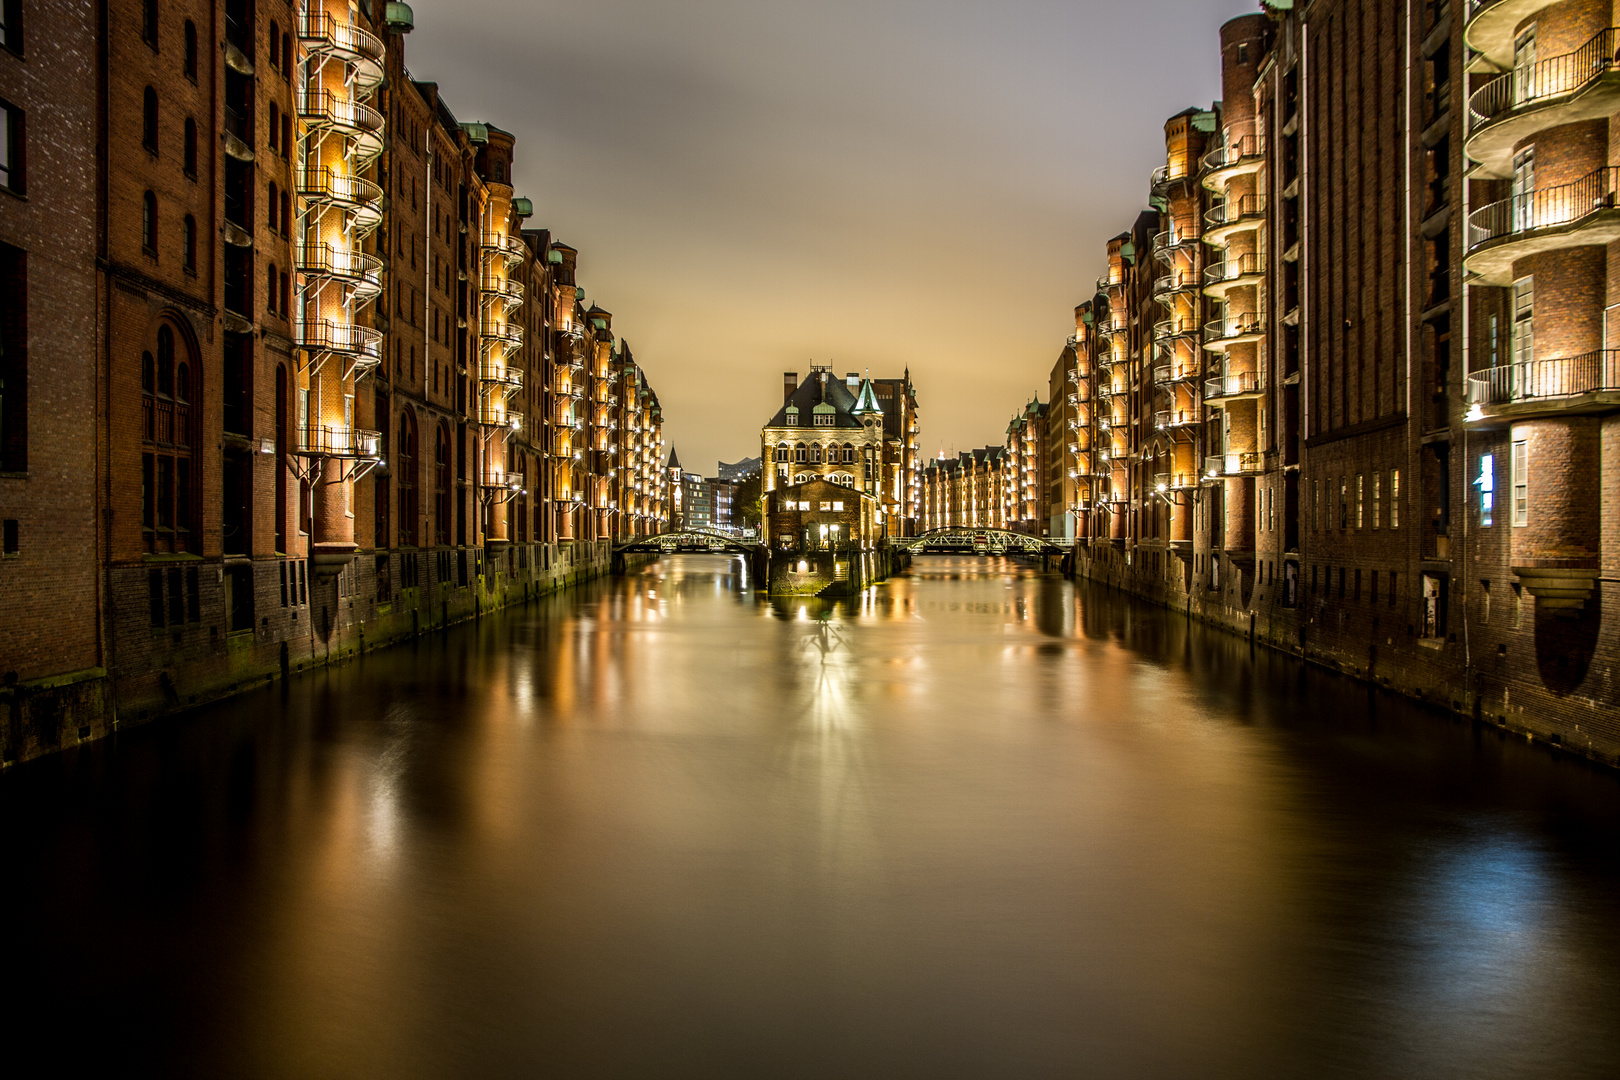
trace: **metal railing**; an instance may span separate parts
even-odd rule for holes
[[[1192,318],[1166,318],[1155,323],[1153,329],[1153,336],[1156,342],[1164,342],[1177,337],[1195,335],[1199,329],[1196,320]]]
[[[1204,325],[1202,332],[1204,342],[1208,344],[1263,332],[1265,317],[1263,312],[1246,312],[1210,321]]]
[[[1235,199],[1229,199],[1207,211],[1204,216],[1206,229],[1214,229],[1234,224],[1244,220],[1263,218],[1266,211],[1267,201],[1265,195],[1251,194]]]
[[[299,195],[307,199],[351,207],[374,206],[380,203],[384,195],[383,189],[372,181],[352,175],[337,173],[330,169],[299,170],[296,180]]]
[[[1540,229],[1572,225],[1590,214],[1616,206],[1616,190],[1620,187],[1620,167],[1604,166],[1569,184],[1537,189],[1489,204],[1473,212],[1469,218],[1469,246],[1471,250],[1491,241],[1515,234],[1533,232]]]
[[[1258,375],[1252,371],[1206,380],[1205,400],[1209,401],[1255,393],[1260,390]]]
[[[296,432],[299,454],[361,459],[379,459],[381,455],[381,432],[338,425],[309,426]]]
[[[1195,409],[1174,409],[1172,410],[1159,410],[1154,414],[1155,428],[1161,430],[1198,425],[1202,420],[1200,412]]]
[[[1613,69],[1616,62],[1616,29],[1612,27],[1600,31],[1574,52],[1546,59],[1528,67],[1509,72],[1489,82],[1471,95],[1469,103],[1470,119],[1473,128],[1481,127],[1517,108],[1577,93],[1604,73]]]
[[[313,51],[333,51],[346,58],[368,61],[379,66],[383,63],[385,53],[382,41],[366,31],[350,23],[339,23],[330,13],[323,11],[310,11],[297,16],[298,36]]]
[[[514,392],[522,387],[522,371],[510,365],[498,365],[485,363],[480,366],[480,379],[485,382],[502,385],[507,388],[508,392]]]
[[[352,282],[380,285],[382,262],[380,258],[363,252],[321,244],[302,244],[295,247],[296,266],[302,273]]]
[[[1205,463],[1205,472],[1212,477],[1253,475],[1272,471],[1275,467],[1275,454],[1272,450],[1251,452],[1232,453],[1207,457]]]
[[[1158,300],[1177,292],[1189,290],[1196,288],[1198,284],[1198,275],[1192,271],[1182,271],[1164,275],[1154,280],[1153,286],[1153,296]],[[1207,281],[1209,271],[1206,268],[1205,277]]]
[[[518,472],[491,472],[484,473],[481,479],[481,486],[490,489],[502,489],[516,492],[521,490],[525,483],[525,474]]]
[[[312,320],[299,323],[297,345],[320,352],[349,354],[365,361],[381,363],[383,334],[372,328],[331,322],[327,320]]]
[[[1520,362],[1473,373],[1468,376],[1467,399],[1470,405],[1492,405],[1570,397],[1589,393],[1620,391],[1620,350],[1598,350],[1571,357]]]
[[[481,241],[481,246],[484,250],[506,258],[510,262],[521,262],[527,246],[520,236],[509,234],[484,234]]]
[[[1264,271],[1264,261],[1258,253],[1249,253],[1236,258],[1214,263],[1205,268],[1203,276],[1204,284],[1210,286],[1231,282],[1249,276],[1261,275]]]
[[[1205,154],[1201,162],[1202,169],[1206,172],[1213,172],[1236,166],[1242,163],[1255,160],[1264,156],[1264,138],[1258,135],[1246,135],[1238,138]]]

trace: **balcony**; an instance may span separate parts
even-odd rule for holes
[[[1256,134],[1240,137],[1205,154],[1201,162],[1202,175],[1201,182],[1206,189],[1219,193],[1224,191],[1227,184],[1233,179],[1258,172],[1264,162],[1264,139]]]
[[[1615,72],[1617,30],[1610,28],[1602,30],[1574,52],[1543,60],[1524,70],[1513,70],[1488,82],[1469,98],[1470,132],[1466,144],[1466,154],[1493,176],[1510,176],[1515,147],[1530,136],[1549,127],[1606,117],[1620,109],[1620,73]]]
[[[1171,185],[1189,178],[1190,172],[1185,164],[1177,162],[1164,165],[1154,169],[1150,175],[1150,186],[1154,194],[1163,195]]]
[[[1198,275],[1193,269],[1184,269],[1160,276],[1153,282],[1153,296],[1155,300],[1167,303],[1175,294],[1195,291],[1198,286]]]
[[[1156,260],[1166,266],[1173,266],[1177,258],[1188,258],[1196,256],[1198,239],[1177,235],[1170,231],[1162,231],[1154,236],[1151,245],[1151,253]]]
[[[1205,387],[1205,402],[1211,404],[1221,404],[1242,400],[1251,400],[1259,398],[1263,393],[1257,374],[1253,372],[1245,372],[1207,380]]]
[[[484,304],[502,303],[507,314],[523,306],[525,293],[521,282],[510,278],[504,278],[487,273],[482,279],[480,285],[481,299]]]
[[[1210,479],[1256,476],[1276,471],[1276,454],[1271,451],[1232,453],[1222,455],[1212,456],[1205,459],[1205,473]]]
[[[521,348],[523,341],[523,328],[520,324],[512,322],[496,322],[486,325],[480,332],[481,346],[487,349],[499,344],[509,353]]]
[[[1470,374],[1467,381],[1468,421],[1475,424],[1501,419],[1524,419],[1612,412],[1620,408],[1620,350],[1600,350],[1576,356],[1516,363]]]
[[[1118,323],[1111,321],[1098,325],[1096,332],[1099,339],[1099,344],[1106,344],[1126,335],[1128,331],[1128,325],[1124,323]]]
[[[1153,329],[1153,339],[1161,348],[1170,346],[1175,339],[1195,336],[1198,332],[1197,320],[1190,318],[1169,318],[1155,322]]]
[[[1168,385],[1197,379],[1200,373],[1198,365],[1189,363],[1159,365],[1153,369],[1153,379],[1156,384]]]
[[[1202,331],[1203,348],[1212,352],[1223,352],[1228,346],[1258,341],[1265,334],[1265,316],[1263,312],[1244,312],[1217,319],[1205,324]]]
[[[488,490],[497,491],[505,491],[515,494],[521,493],[524,487],[526,478],[524,474],[520,472],[488,471],[481,476],[480,486]]]
[[[522,385],[522,371],[510,365],[484,363],[480,366],[479,375],[481,381],[503,392],[509,396],[519,391]]]
[[[340,426],[313,426],[296,431],[297,452],[300,456],[336,458],[369,461],[381,461],[381,432]]]
[[[505,259],[509,269],[522,264],[528,247],[519,235],[487,233],[482,236],[481,249],[492,256]]]
[[[362,167],[378,156],[384,148],[384,119],[381,113],[369,106],[358,102],[342,100],[327,90],[300,90],[297,95],[298,115],[313,131],[331,133],[350,142],[355,167]]]
[[[299,170],[296,178],[298,195],[318,209],[332,208],[351,215],[356,232],[363,235],[373,230],[381,223],[383,191],[380,186],[370,181],[356,176],[338,173],[330,169]]]
[[[1223,300],[1228,292],[1233,289],[1260,285],[1264,279],[1264,260],[1258,253],[1250,253],[1235,259],[1230,259],[1215,263],[1207,267],[1204,272],[1204,295],[1214,300]]]
[[[1234,234],[1256,230],[1264,221],[1267,208],[1266,196],[1261,195],[1247,195],[1234,199],[1229,199],[1206,212],[1204,216],[1205,223],[1204,242],[1216,247],[1224,247]]]
[[[358,251],[321,244],[303,244],[295,247],[295,265],[306,278],[340,283],[348,289],[352,298],[361,303],[372,301],[382,292],[380,277],[383,262],[377,257]]]
[[[351,66],[353,85],[362,96],[368,95],[383,81],[385,52],[383,44],[378,38],[346,21],[341,23],[326,11],[312,11],[297,16],[298,37],[313,58],[333,58]]]
[[[1513,66],[1516,29],[1524,20],[1558,0],[1470,0],[1464,34],[1466,44],[1498,69],[1509,69]]]
[[[337,323],[327,320],[309,320],[297,325],[297,345],[323,356],[340,356],[347,366],[358,370],[362,374],[382,363],[383,334],[373,328]]]
[[[1487,284],[1505,286],[1512,284],[1514,262],[1533,254],[1564,248],[1607,244],[1620,237],[1620,210],[1616,206],[1616,191],[1620,184],[1620,167],[1606,165],[1569,184],[1539,189],[1486,205],[1470,215],[1466,269]]]
[[[1154,416],[1154,423],[1157,430],[1166,431],[1195,427],[1203,421],[1198,409],[1173,409],[1157,411]]]
[[[255,159],[252,128],[244,116],[228,106],[222,106],[223,127],[222,146],[227,156],[239,162],[252,163]]]

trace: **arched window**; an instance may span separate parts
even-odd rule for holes
[[[269,107],[269,144],[272,151],[278,151],[280,140],[280,110],[278,105],[272,101]]]
[[[158,48],[158,7],[157,0],[143,0],[142,11],[142,38],[155,52]]]
[[[283,190],[281,196],[281,219],[283,232],[289,235],[293,233],[294,225],[290,191]]]
[[[845,444],[843,448],[843,455],[842,460],[846,463],[853,463],[855,459],[855,450],[852,444]]]
[[[157,225],[158,219],[157,200],[155,194],[150,191],[145,191],[143,198],[143,245],[147,253],[155,256],[157,252]]]
[[[267,270],[267,307],[270,313],[278,312],[279,282],[279,273],[275,263],[270,263]]]
[[[804,463],[807,459],[807,449],[804,443],[800,443],[796,445],[794,453],[794,460],[798,463]]]
[[[277,232],[281,231],[279,224],[279,213],[280,205],[278,184],[271,182],[268,187],[267,210],[267,223],[269,230]]]
[[[407,407],[401,414],[398,443],[400,531],[400,544],[408,546],[417,546],[419,537],[419,513],[417,472],[419,467],[417,426],[413,410]]]
[[[193,368],[184,354],[178,353],[175,331],[165,323],[156,334],[156,357],[149,351],[142,354],[141,374],[143,418],[142,491],[142,527],[146,550],[155,554],[193,551],[193,485],[192,450],[195,442],[190,404],[198,396],[192,381]]]
[[[784,463],[790,461],[791,457],[790,446],[784,442],[777,445],[775,452],[775,461]]]
[[[280,69],[280,56],[279,52],[280,38],[280,30],[279,23],[272,18],[269,25],[268,45],[269,59],[272,68]]]
[[[290,32],[283,32],[281,41],[282,61],[282,70],[284,74],[290,76],[292,72],[292,45]],[[274,41],[270,47],[275,48]]]
[[[450,432],[447,424],[442,421],[437,425],[434,476],[435,482],[434,489],[435,509],[434,513],[435,543],[443,547],[449,545],[449,532],[452,515],[452,500],[453,482],[451,476],[452,458]]]
[[[292,309],[290,291],[290,276],[285,270],[280,273],[280,286],[281,310],[284,318],[292,318]]]
[[[515,511],[517,528],[516,540],[520,543],[527,543],[529,539],[529,502],[527,492],[527,485],[530,481],[529,456],[525,453],[521,453],[516,460],[522,476],[524,485],[515,501],[516,507]]]
[[[198,41],[195,23],[188,19],[184,25],[184,50],[183,73],[195,83],[198,77]]]
[[[184,126],[184,171],[190,177],[195,178],[197,173],[197,125],[193,118],[187,117]]]
[[[809,448],[810,457],[809,459],[811,464],[819,464],[822,460],[822,447],[818,444],[814,444]]]
[[[154,88],[149,86],[144,89],[143,100],[143,146],[155,154],[158,148],[158,97]]]
[[[197,238],[195,217],[188,214],[183,218],[182,239],[183,265],[186,270],[195,272],[197,261]]]

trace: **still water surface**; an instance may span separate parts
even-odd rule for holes
[[[1367,691],[1154,609],[1001,561],[934,558],[839,609],[765,603],[748,591],[741,563],[693,555],[319,673],[0,778],[8,1042],[53,1046],[53,1067],[99,1062],[113,1074],[193,1077],[1612,1077],[1620,1073],[1620,786],[1614,776]]]

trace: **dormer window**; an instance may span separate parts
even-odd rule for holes
[[[798,426],[799,422],[799,411],[797,407],[789,405],[785,410],[785,417],[787,426]]]
[[[835,415],[830,413],[816,413],[813,418],[813,426],[830,427],[834,426]]]

